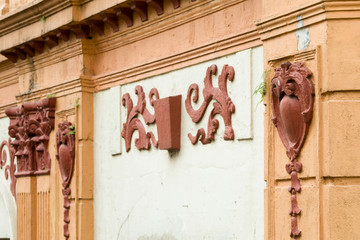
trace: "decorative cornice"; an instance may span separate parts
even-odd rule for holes
[[[2,88],[18,83],[18,76],[16,72],[12,73],[9,74],[5,75],[4,75],[0,77],[0,88]]]
[[[318,23],[329,20],[344,19],[360,19],[360,1],[353,1],[347,0],[343,1],[325,0],[321,0],[297,8],[284,13],[283,12],[269,17],[266,17],[258,22],[256,25],[260,34],[261,34],[261,39],[264,40],[268,39],[284,34],[288,32],[296,31],[298,22],[297,17],[301,15],[301,20],[305,21],[303,27],[305,27]]]
[[[230,0],[220,3],[215,3],[214,0],[204,0],[192,4],[186,7],[178,9],[168,14],[154,20],[142,23],[141,25],[126,29],[120,32],[115,33],[105,38],[99,38],[96,42],[97,50],[96,48],[96,53],[100,53],[112,50],[120,47],[152,36],[169,30],[185,24],[195,20],[222,10],[231,6],[246,1],[244,0]],[[142,29],[146,29],[146,31],[141,31]]]
[[[27,4],[13,11],[7,13],[0,17],[0,37],[5,35],[9,33],[20,29],[40,20],[43,17],[47,18],[56,13],[72,5],[72,1],[68,0],[37,0],[30,4]]]
[[[97,91],[108,88],[110,86],[121,83],[123,84],[133,82],[145,77],[149,77],[172,70],[179,68],[180,65],[186,62],[188,64],[193,64],[201,61],[205,61],[211,58],[222,56],[233,52],[232,48],[237,48],[237,51],[245,48],[258,46],[261,45],[260,37],[256,30],[257,29],[251,29],[243,33],[237,34],[209,44],[194,48],[182,53],[168,56],[168,57],[130,68],[120,71],[113,72],[95,76],[94,80],[97,84]],[[239,46],[247,46],[242,48]]]
[[[61,83],[45,88],[33,90],[29,93],[24,93],[16,96],[16,98],[19,102],[28,101],[32,100],[31,101],[39,99],[49,94],[53,94],[57,97],[67,96],[67,95],[79,92],[94,92],[95,87],[96,87],[92,79],[88,79],[86,76],[82,76],[79,78],[75,78],[77,79],[70,80],[64,83]]]
[[[26,74],[26,73],[52,65],[69,59],[82,54],[83,53],[82,44],[82,40],[72,40],[58,48],[48,51],[44,52],[43,54],[37,55],[30,59],[31,64],[29,64],[29,61],[20,61],[15,64],[18,70],[18,75]]]
[[[18,78],[17,73],[13,66],[13,64],[7,61],[3,61],[5,62],[0,62],[0,74],[1,72],[0,79],[0,88],[2,88],[10,85],[15,84],[18,82]]]
[[[127,23],[127,27],[131,27],[133,19],[129,18],[136,14],[137,14],[141,17],[143,22],[148,21],[147,8],[150,7],[157,9],[159,15],[159,7],[163,8],[163,4],[156,4],[152,1],[141,2],[139,1],[126,1],[126,2],[119,4],[80,21],[74,21],[74,19],[64,25],[45,33],[37,38],[29,39],[19,45],[6,49],[1,49],[1,54],[11,61],[15,63],[19,60],[25,60],[28,56],[33,57],[39,54],[42,54],[46,46],[50,49],[58,45],[60,40],[65,42],[69,40],[70,34],[74,34],[77,39],[84,39],[91,38],[96,35],[104,35],[104,26],[105,24],[109,25],[114,32],[119,32],[119,21],[123,20]],[[35,11],[37,15],[39,15],[34,18],[38,20],[45,15],[40,11]],[[11,22],[12,19],[17,19],[14,17],[4,18],[5,23]],[[179,8],[178,4],[174,0],[173,5],[175,9]],[[71,5],[67,0],[64,4],[67,3]],[[51,0],[55,1],[63,2],[59,0]],[[191,0],[191,2],[195,2],[197,0]],[[0,21],[0,30],[1,28],[1,19]],[[30,10],[23,10],[25,12]],[[11,29],[10,32],[15,30]]]

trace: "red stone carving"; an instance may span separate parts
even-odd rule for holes
[[[43,53],[44,43],[42,41],[38,41],[34,40],[35,41],[30,41],[29,44],[32,48],[33,47],[39,54]]]
[[[70,27],[70,29],[75,35],[77,39],[85,39],[90,38],[90,27],[88,25],[84,24],[78,24]]]
[[[26,103],[19,107],[6,108],[5,113],[10,119],[9,136],[16,139],[10,142],[10,144],[15,150],[15,155],[17,159],[17,170],[16,177],[22,176],[35,175],[48,174],[50,173],[51,163],[50,155],[48,151],[48,147],[49,135],[54,126],[54,117],[56,98],[50,98],[39,101]]]
[[[19,48],[16,47],[13,49],[12,50],[18,57],[19,58],[23,60],[25,60],[27,56],[26,53],[26,52]]]
[[[123,124],[123,129],[121,135],[124,138],[127,152],[131,149],[131,142],[132,136],[135,130],[138,130],[139,138],[135,139],[135,145],[138,150],[146,149],[150,149],[150,139],[155,147],[158,147],[158,143],[153,133],[151,132],[146,132],[145,128],[141,121],[137,118],[140,113],[143,117],[145,122],[148,125],[155,122],[155,116],[150,113],[146,107],[145,95],[142,87],[138,85],[135,88],[135,92],[138,97],[138,101],[136,106],[133,106],[133,101],[128,93],[124,94],[122,98],[122,105],[127,108],[127,116],[126,123]],[[153,106],[155,100],[159,99],[159,95],[157,90],[154,88],[150,90],[149,97],[151,105]]]
[[[273,116],[272,120],[277,128],[280,137],[287,151],[287,155],[292,163],[286,164],[286,171],[291,175],[291,185],[288,190],[291,194],[291,208],[290,212],[291,218],[291,232],[290,236],[295,239],[300,236],[301,232],[298,228],[297,217],[302,211],[298,206],[296,196],[301,190],[301,186],[298,174],[302,168],[302,164],[297,159],[309,128],[312,118],[313,111],[314,93],[313,85],[310,79],[312,72],[301,63],[295,63],[285,62],[278,68],[275,69],[275,75],[271,82],[272,94],[272,104]]]
[[[130,8],[120,7],[121,8],[116,8],[114,9],[118,17],[124,20],[127,25],[127,27],[129,27],[133,26],[133,12]]]
[[[146,0],[146,4],[147,3],[154,8],[158,16],[162,15],[164,13],[163,4],[163,0]]]
[[[178,96],[173,96],[161,99],[154,101],[155,116],[156,120],[159,146],[159,149],[172,150],[180,150],[181,134],[181,95],[176,95]]]
[[[208,126],[207,137],[203,128],[198,130],[196,135],[194,136],[189,133],[188,136],[192,143],[192,144],[196,144],[199,139],[204,144],[208,144],[215,139],[214,135],[216,132],[219,125],[219,121],[215,117],[216,114],[220,114],[224,120],[225,126],[224,140],[234,140],[234,132],[232,127],[231,118],[232,115],[235,111],[235,106],[232,101],[227,92],[227,80],[233,81],[235,72],[233,67],[226,65],[225,64],[218,79],[218,88],[213,87],[212,82],[212,75],[216,75],[217,71],[217,65],[211,65],[207,70],[204,82],[205,87],[203,90],[204,101],[198,110],[194,110],[191,104],[191,97],[193,90],[195,94],[192,100],[196,103],[198,101],[199,93],[199,88],[197,84],[191,84],[188,90],[185,103],[186,109],[193,122],[198,123],[203,117],[208,106],[212,100],[215,100],[208,122]]]
[[[102,14],[101,15],[101,16],[103,20],[103,22],[109,24],[113,31],[113,32],[117,32],[119,31],[118,20],[117,15],[112,13],[104,13]]]
[[[180,7],[180,0],[171,0],[171,1],[173,5],[174,9],[176,9]]]
[[[20,46],[20,49],[27,53],[30,57],[34,57],[35,55],[35,49],[30,46],[31,45],[24,44]]]
[[[61,39],[66,42],[70,39],[70,30],[59,29],[55,31],[56,34],[56,38],[57,37]]]
[[[44,41],[45,43],[50,49],[58,45],[58,38],[54,35],[49,35],[45,37],[44,36]]]
[[[140,17],[142,22],[146,21],[148,20],[147,5],[145,2],[137,1],[132,1],[128,3],[130,4],[131,10],[132,10],[138,13]]]
[[[67,240],[70,235],[69,228],[68,226],[70,222],[69,210],[70,208],[70,200],[69,198],[71,194],[70,183],[72,178],[74,166],[75,156],[75,137],[73,125],[70,122],[66,121],[58,124],[58,131],[56,135],[57,152],[56,156],[59,164],[59,167],[63,183],[62,182],[63,188],[62,192],[64,197],[64,235]]]
[[[10,51],[5,51],[1,52],[2,55],[11,61],[11,62],[16,63],[18,59],[18,56],[14,53]]]
[[[3,141],[0,146],[0,168],[1,170],[4,166],[5,168],[5,178],[8,179],[10,174],[10,179],[11,183],[10,184],[10,188],[11,192],[15,199],[16,199],[16,177],[15,179],[16,164],[14,163],[15,157],[15,151],[14,147],[10,144],[11,140],[9,137],[9,141]],[[9,152],[9,157],[5,149],[6,148],[7,148]]]
[[[96,33],[100,36],[104,36],[104,22],[99,20],[88,20],[87,22],[89,25],[92,31]]]

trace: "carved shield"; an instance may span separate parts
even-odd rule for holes
[[[314,92],[314,88],[310,79],[311,71],[301,63],[295,63],[285,62],[278,68],[275,69],[275,75],[271,82],[272,97],[273,122],[277,128],[280,137],[287,151],[287,156],[292,160],[296,159],[302,146],[311,121],[313,112]]]

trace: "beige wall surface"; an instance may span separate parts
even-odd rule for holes
[[[263,46],[263,63],[267,85],[267,93],[265,97],[264,142],[264,177],[267,184],[265,192],[265,239],[290,239],[290,195],[287,189],[290,183],[290,177],[285,170],[285,165],[289,162],[283,145],[271,120],[270,82],[274,73],[273,69],[285,61],[302,62],[311,70],[315,91],[314,115],[299,160],[303,165],[303,170],[299,175],[303,191],[297,195],[302,212],[299,218],[299,227],[302,231],[301,239],[359,239],[357,227],[360,223],[356,213],[360,203],[357,197],[360,176],[357,150],[359,143],[359,58],[360,1],[312,0],[291,1],[269,0],[181,0],[181,7],[175,10],[171,0],[164,0],[164,14],[158,16],[152,6],[147,9],[149,21],[142,22],[137,12],[133,15],[133,27],[127,27],[124,21],[118,18],[119,31],[114,32],[107,21],[104,26],[104,36],[100,36],[91,30],[89,39],[80,39],[72,32],[68,41],[58,37],[56,46],[51,48],[45,43],[42,54],[37,52],[32,58],[29,54],[15,63],[0,55],[0,118],[5,119],[5,109],[26,102],[45,98],[53,94],[57,99],[55,124],[68,119],[76,125],[76,162],[71,196],[70,225],[71,237],[77,239],[93,239],[93,195],[94,191],[93,174],[94,92],[102,93],[121,85],[133,84],[137,82],[259,46]],[[129,1],[117,0],[49,0],[23,1],[0,1],[0,52],[9,51],[24,54],[24,45],[34,40],[44,43],[46,35],[57,36],[59,30],[67,30],[78,24],[88,24],[88,20],[103,20],[101,13],[116,13],[114,7],[127,6]],[[48,225],[33,224],[28,234],[23,228],[18,228],[18,240],[27,234],[35,239],[48,238],[43,232],[50,234],[50,239],[62,239],[63,212],[60,174],[55,158],[55,128],[50,135],[50,152],[53,164],[50,176],[18,180],[19,199],[17,206],[19,216],[37,216],[42,221],[48,217]],[[2,131],[7,132],[5,125]]]

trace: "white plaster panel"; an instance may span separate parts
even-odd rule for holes
[[[0,238],[9,238],[12,240],[16,240],[16,203],[14,198],[10,190],[10,178],[6,181],[4,167],[0,171]],[[9,139],[8,133],[9,119],[7,118],[2,118],[0,121],[0,144],[5,140]],[[4,152],[5,150],[9,158],[9,153],[7,147],[4,147]],[[8,158],[5,165],[9,164],[9,160]]]
[[[263,64],[262,47],[258,47],[224,57],[133,83],[121,86],[121,94],[130,93],[135,106],[138,100],[134,92],[136,84],[144,88],[149,111],[154,113],[147,96],[153,86],[158,89],[161,98],[181,94],[182,98],[181,135],[181,150],[177,152],[159,150],[153,147],[149,150],[138,151],[134,144],[137,132],[133,136],[131,150],[126,153],[124,140],[121,139],[122,155],[112,155],[112,134],[114,127],[109,125],[114,114],[111,110],[119,90],[110,89],[95,94],[94,100],[95,116],[94,148],[95,160],[95,190],[94,194],[95,232],[95,239],[235,239],[258,240],[264,238],[263,192],[264,188],[263,173],[264,168],[263,145],[263,115],[264,107],[260,103],[255,112],[255,106],[260,100],[260,96],[252,96],[253,89],[262,81]],[[236,107],[232,120],[236,139],[242,140],[227,141],[223,140],[224,128],[223,120],[219,116],[220,125],[215,137],[215,141],[207,145],[198,144],[192,145],[187,136],[188,132],[195,134],[199,127],[207,128],[208,117],[212,109],[212,102],[209,106],[203,119],[197,124],[193,123],[185,108],[186,93],[191,83],[199,84],[199,104],[193,104],[195,108],[201,105],[202,99],[203,80],[207,69],[212,63],[218,65],[218,74],[213,79],[213,85],[217,86],[217,77],[225,63],[235,68],[235,78],[233,82],[228,82],[228,92]],[[126,122],[126,108],[121,106],[121,121]],[[144,126],[149,131],[153,131],[157,137],[156,125]]]
[[[110,89],[109,95],[111,96],[111,103],[109,107],[110,110],[111,108],[110,117],[107,113],[107,115],[109,118],[109,127],[112,128],[111,133],[111,142],[110,140],[111,147],[111,151],[112,155],[121,154],[121,101],[121,91],[120,86],[118,86]]]

